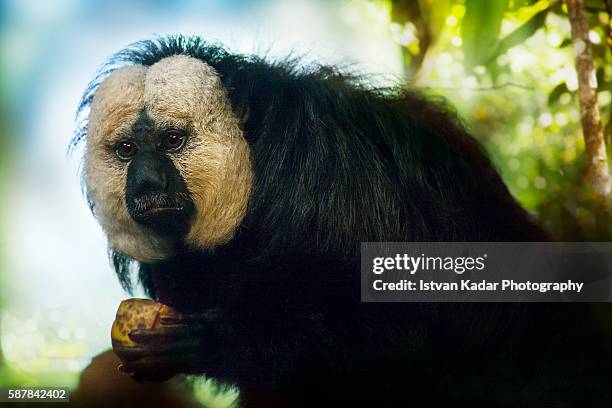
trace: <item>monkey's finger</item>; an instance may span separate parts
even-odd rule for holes
[[[177,315],[172,315],[170,316],[161,316],[159,319],[160,324],[164,325],[165,326],[175,325],[186,324],[187,320],[186,317]]]
[[[200,324],[203,322],[212,322],[220,320],[220,312],[214,309],[209,309],[202,313],[193,313],[185,314],[174,312],[171,314],[166,314],[160,315],[159,320],[162,325],[167,326],[185,324],[193,325],[194,324]]]
[[[179,352],[192,350],[201,345],[201,341],[190,339],[186,339],[179,341],[172,341],[148,344],[131,347],[116,347],[113,349],[116,355],[124,362],[136,360],[150,356],[157,355],[171,354],[174,352]]]
[[[139,344],[166,344],[170,342],[178,341],[183,339],[199,337],[201,331],[199,326],[175,325],[177,326],[166,327],[158,329],[139,329],[131,331],[128,335],[131,340]]]
[[[190,333],[189,327],[185,325],[178,325],[174,326],[155,329],[137,329],[128,333],[129,338],[133,341],[140,344],[151,344],[171,342],[184,337],[189,337]]]
[[[177,353],[188,353],[202,348],[202,341],[198,339],[189,338],[178,341],[173,341],[162,343],[155,343],[134,347],[115,349],[115,352],[120,359],[124,362],[132,361],[151,356],[170,355]]]
[[[159,321],[162,326],[183,325],[191,325],[196,323],[202,320],[201,316],[196,314],[175,314],[171,315],[160,315]]]
[[[123,361],[139,359],[146,355],[150,354],[150,352],[147,348],[139,346],[137,347],[121,347],[117,346],[113,348],[114,353]],[[121,367],[123,372],[123,367]]]

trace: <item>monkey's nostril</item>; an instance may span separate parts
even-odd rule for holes
[[[128,187],[134,197],[139,197],[154,194],[167,193],[169,190],[169,180],[166,174],[162,172],[145,172],[135,175]]]

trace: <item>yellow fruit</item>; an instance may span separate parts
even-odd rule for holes
[[[148,299],[134,299],[123,300],[120,304],[116,314],[116,317],[112,326],[111,335],[113,346],[120,345],[126,347],[132,347],[136,345],[127,335],[132,331],[138,329],[155,329],[159,327],[159,318],[161,314],[171,313],[173,311],[169,307]]]

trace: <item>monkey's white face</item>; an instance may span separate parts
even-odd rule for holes
[[[192,247],[211,249],[230,240],[245,216],[253,179],[249,148],[230,105],[224,88],[216,72],[204,62],[188,56],[177,55],[165,58],[150,67],[135,65],[117,69],[102,83],[95,93],[90,112],[84,164],[84,174],[88,198],[93,205],[94,213],[107,235],[112,248],[139,261],[154,262],[171,257],[178,239]],[[158,223],[148,221],[155,218],[166,219],[163,224],[172,228],[173,220],[185,222],[185,230],[180,234],[165,231]]]

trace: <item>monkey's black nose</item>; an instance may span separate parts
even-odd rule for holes
[[[126,193],[133,197],[137,197],[153,193],[166,193],[171,191],[171,187],[179,183],[180,176],[170,158],[152,149],[141,149],[132,160],[128,168]]]

